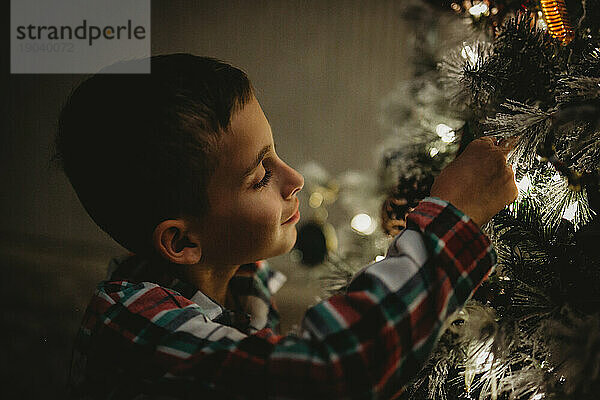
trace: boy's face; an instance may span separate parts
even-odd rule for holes
[[[299,218],[297,192],[302,189],[304,182],[302,175],[287,165],[277,156],[270,126],[257,100],[254,98],[232,116],[230,131],[223,134],[221,138],[217,167],[208,185],[209,212],[202,220],[199,230],[202,252],[201,262],[214,265],[234,265],[248,263],[282,254],[292,249],[296,239],[296,224]]]

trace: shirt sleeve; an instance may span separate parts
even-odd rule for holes
[[[269,328],[247,336],[234,329],[208,320],[193,303],[181,296],[157,286],[118,288],[97,296],[95,323],[114,345],[112,351],[134,357],[133,365],[119,364],[115,368],[135,372],[122,386],[136,392],[146,392],[171,398],[200,398],[205,395],[221,398],[394,398],[421,367],[439,337],[446,317],[465,302],[491,271],[497,257],[488,239],[469,218],[450,204],[436,198],[426,198],[407,216],[407,228],[395,238],[385,259],[363,269],[352,281],[346,293],[337,295],[319,303],[306,312],[299,335],[277,335]]]

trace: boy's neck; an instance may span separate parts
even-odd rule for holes
[[[239,265],[231,266],[212,266],[199,264],[185,268],[184,275],[187,280],[198,288],[201,292],[217,302],[222,306],[226,307],[227,291],[229,282],[240,266]]]

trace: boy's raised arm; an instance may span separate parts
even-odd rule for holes
[[[436,198],[427,198],[408,217],[408,228],[396,238],[385,259],[368,267],[354,279],[346,294],[333,297],[309,309],[303,322],[303,338],[307,339],[307,344],[290,343],[286,345],[284,340],[274,350],[269,365],[270,379],[274,378],[274,397],[281,395],[292,398],[299,387],[288,384],[290,370],[293,378],[305,383],[311,392],[303,395],[334,398],[393,398],[418,370],[427,357],[439,335],[446,317],[465,302],[489,273],[495,261],[495,254],[488,240],[468,217],[448,203]],[[313,357],[306,360],[314,364],[310,368],[300,366],[305,362],[301,354],[293,354],[298,350],[305,351]],[[300,378],[300,371],[304,371],[305,376]]]
[[[279,336],[268,328],[247,336],[234,329],[208,320],[196,304],[177,293],[152,284],[140,283],[145,287],[113,287],[110,292],[99,292],[92,306],[97,317],[91,324],[103,325],[104,340],[114,340],[115,350],[136,353],[123,359],[135,360],[136,365],[116,365],[115,369],[122,368],[136,373],[125,382],[97,382],[98,386],[110,384],[120,396],[143,394],[169,398],[275,398],[393,398],[419,369],[437,340],[446,317],[465,302],[490,272],[495,262],[495,253],[478,227],[516,196],[513,182],[506,179],[505,158],[500,159],[491,142],[483,140],[473,144],[448,167],[458,181],[456,185],[447,184],[443,173],[433,186],[431,198],[424,199],[407,217],[407,229],[395,239],[385,259],[366,268],[354,278],[347,292],[323,301],[307,311],[299,335]],[[476,171],[470,175],[466,171],[472,162],[481,162],[481,168],[492,172]],[[466,193],[458,189],[489,190],[490,194]],[[486,206],[473,201],[478,196],[491,199]],[[462,211],[453,206],[455,202],[461,204]],[[93,374],[94,367],[89,365],[88,374]]]

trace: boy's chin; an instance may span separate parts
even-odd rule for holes
[[[286,250],[282,253],[287,253],[291,251],[293,249],[297,239],[297,230],[295,225],[291,231],[290,238]]]
[[[289,253],[293,248],[296,242],[297,234],[295,227],[289,230],[284,237],[280,246],[272,253],[275,253],[267,258],[269,258],[278,256]]]

